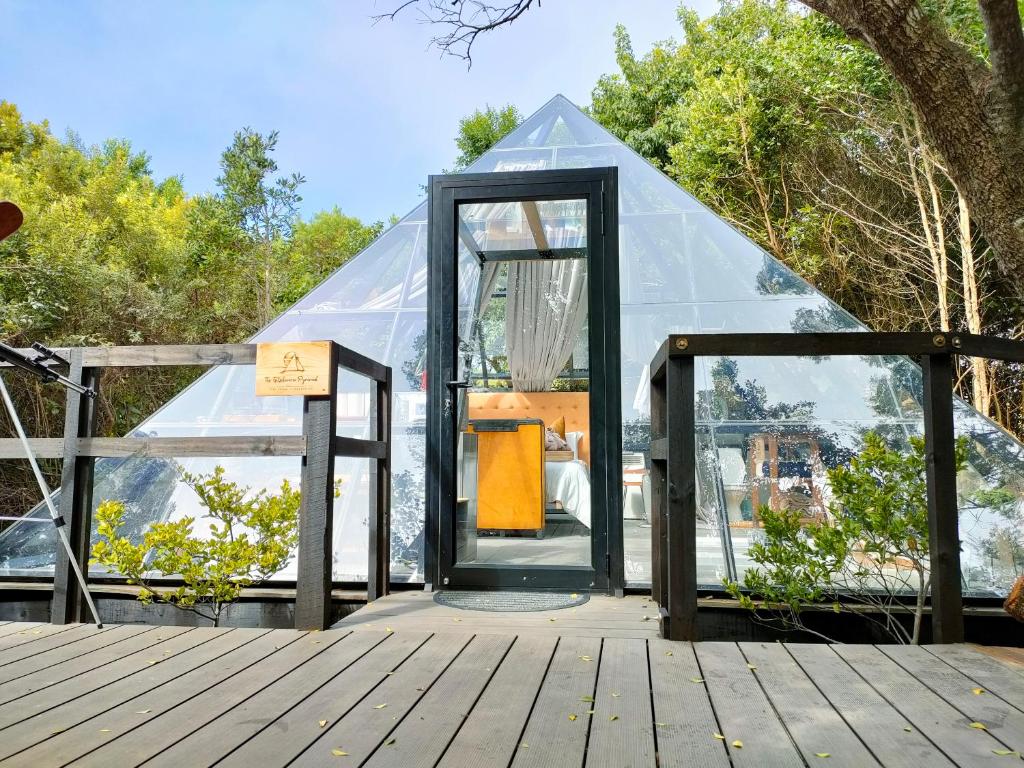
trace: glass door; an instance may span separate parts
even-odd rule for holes
[[[439,587],[480,587],[522,589],[621,589],[621,494],[607,491],[621,488],[618,346],[617,248],[615,238],[615,169],[588,169],[584,171],[432,177],[431,186],[430,297],[428,371],[428,576]]]

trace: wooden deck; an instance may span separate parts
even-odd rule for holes
[[[745,643],[674,643],[654,637],[647,622],[628,616],[619,636],[588,633],[605,610],[596,602],[591,619],[528,614],[516,625],[463,616],[432,615],[417,626],[413,611],[367,611],[375,619],[324,632],[117,625],[104,628],[0,622],[0,764],[16,766],[356,766],[640,767],[645,766],[957,766],[1004,765],[1024,746],[1024,670],[967,646],[891,647]]]

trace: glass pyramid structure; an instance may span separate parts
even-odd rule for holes
[[[859,322],[717,216],[560,95],[555,97],[472,165],[468,173],[618,166],[619,178],[623,451],[634,455],[649,452],[648,363],[668,333],[861,331]],[[848,459],[871,429],[899,443],[922,430],[920,369],[904,358],[703,359],[699,368],[699,574],[709,584],[743,573],[747,543],[756,535],[756,510],[763,503],[804,506],[811,516],[829,501],[824,469]],[[331,339],[394,367],[394,408],[392,566],[394,579],[422,580],[425,455],[425,379],[427,287],[427,207],[425,201],[254,337],[254,341]],[[957,430],[971,439],[970,465],[960,476],[966,591],[978,594],[1003,594],[1024,564],[1020,542],[1024,535],[1024,446],[962,402],[957,404]],[[295,398],[256,398],[251,367],[215,367],[139,426],[135,435],[299,434],[302,402]],[[172,462],[154,459],[109,459],[97,463],[94,501],[117,497],[128,504],[131,531],[139,536],[150,522],[199,513],[194,493],[180,482]],[[334,579],[366,580],[368,469],[366,460],[339,459],[336,471],[344,489],[335,506]],[[0,575],[40,575],[52,569],[56,546],[49,527],[25,524],[0,533]],[[184,459],[179,462],[195,473],[223,463],[230,478],[255,488],[276,489],[284,477],[297,484],[301,467],[297,458]],[[341,376],[338,434],[368,437],[369,388],[360,379]],[[626,579],[637,586],[650,581],[650,546],[627,547]],[[978,502],[980,489],[999,489],[986,506]],[[277,577],[294,580],[293,570]]]

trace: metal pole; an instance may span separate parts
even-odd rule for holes
[[[85,579],[64,528],[65,522],[58,513],[52,501],[52,494],[39,467],[2,376],[0,376],[0,394],[20,440],[56,529],[59,538],[68,556],[70,564],[82,589],[84,599],[98,628],[103,627]]]

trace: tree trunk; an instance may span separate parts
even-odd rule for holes
[[[982,333],[981,304],[971,230],[969,208],[966,200],[962,194],[958,194],[958,223],[964,293],[965,316],[969,333],[978,334]],[[991,410],[991,393],[988,361],[984,358],[970,358],[972,369],[972,399],[974,407],[983,415],[988,416]]]
[[[992,62],[991,69],[950,38],[942,26],[929,18],[916,0],[802,0],[805,4],[831,18],[852,37],[866,43],[877,54],[910,97],[930,143],[944,159],[948,173],[963,194],[978,225],[991,246],[996,264],[1002,275],[1012,278],[1023,296],[1024,283],[1018,276],[1024,269],[1024,175],[1019,172],[1024,166],[1024,39],[1016,0],[980,0]]]

